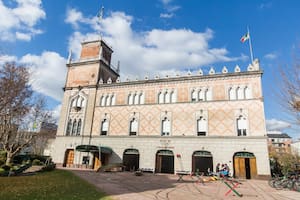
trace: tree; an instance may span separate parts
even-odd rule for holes
[[[47,115],[44,110],[45,102],[42,98],[32,98],[33,92],[29,82],[29,73],[27,68],[23,66],[17,66],[16,63],[6,63],[0,70],[0,94],[1,98],[0,103],[0,146],[6,153],[6,163],[7,165],[11,163],[14,156],[20,152],[24,148],[29,146],[37,135],[37,132],[29,131],[29,126],[33,126],[39,120],[43,120]]]
[[[288,65],[280,68],[280,76],[279,95],[279,102],[283,108],[290,118],[291,122],[297,125],[300,125],[300,60],[296,58],[292,65]]]

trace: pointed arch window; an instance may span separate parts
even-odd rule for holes
[[[108,131],[108,120],[106,119],[104,119],[101,124],[101,135],[107,135]]]
[[[140,97],[140,101],[139,99],[140,104],[144,104],[144,100],[145,102],[144,97],[144,93],[141,93],[139,97]]]
[[[245,94],[245,99],[250,99],[251,97],[251,92],[249,87],[247,85],[244,90]]]
[[[167,103],[170,103],[170,94],[167,90],[166,92],[165,95],[165,101],[163,102]]]
[[[133,105],[133,94],[129,94],[128,103],[129,105]]]
[[[137,135],[138,127],[138,123],[136,118],[133,118],[130,122],[130,131],[129,135],[132,136]]]
[[[206,100],[205,97],[205,92],[207,92],[203,89],[202,88],[199,92],[199,101],[205,101]]]
[[[237,99],[240,99],[238,100],[243,99],[244,99],[244,93],[243,88],[239,87],[237,89]]]
[[[176,103],[176,96],[174,91],[172,91],[170,96],[171,100],[171,103]]]
[[[111,99],[111,105],[115,105],[115,96],[116,95],[112,94]]]
[[[243,116],[241,114],[237,120],[237,135],[240,136],[247,136],[247,119]]]
[[[158,102],[160,103],[164,103],[164,96],[163,92],[160,92],[158,96]]]
[[[232,87],[230,88],[229,89],[229,99],[231,100],[235,100],[236,98],[235,91]]]
[[[81,132],[81,130],[82,122],[80,118],[78,121],[77,128],[77,130],[76,135],[79,136]]]
[[[196,90],[192,90],[191,99],[192,102],[196,102],[198,100],[198,96]]]
[[[171,125],[170,121],[166,116],[162,121],[162,129],[161,136],[169,136],[170,134],[171,129]]]
[[[69,136],[70,136],[72,127],[72,121],[70,118],[67,125],[66,135]]]
[[[102,96],[101,99],[101,104],[99,105],[104,106],[105,106],[105,96]]]
[[[106,106],[109,106],[110,104],[110,96],[108,94],[106,97],[105,103],[106,101]]]
[[[139,104],[139,96],[140,95],[136,94],[134,96],[134,104],[137,105]]]
[[[72,135],[75,135],[77,131],[77,123],[76,118],[73,122],[72,129]]]
[[[207,132],[207,123],[206,119],[205,119],[201,116],[197,121],[197,135],[200,136],[206,136]]]

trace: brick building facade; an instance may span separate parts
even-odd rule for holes
[[[126,170],[134,170],[138,168],[151,169],[156,172],[163,173],[174,173],[178,171],[205,172],[209,170],[213,171],[217,163],[225,163],[230,166],[231,174],[241,178],[257,178],[269,176],[270,174],[264,113],[264,107],[261,82],[262,71],[260,70],[258,59],[249,65],[247,71],[242,72],[237,65],[233,72],[228,72],[225,66],[219,74],[212,69],[205,75],[201,70],[196,74],[189,73],[183,76],[146,78],[144,80],[120,81],[118,70],[110,65],[112,49],[102,40],[83,42],[80,60],[74,62],[69,59],[67,66],[68,68],[61,113],[56,139],[51,150],[53,159],[57,164],[69,167],[82,167],[82,164],[95,169],[102,165],[113,163],[123,163]]]

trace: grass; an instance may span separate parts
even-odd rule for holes
[[[0,177],[0,199],[7,200],[82,200],[80,199],[89,200],[110,200],[112,199],[92,185],[76,176],[72,173],[68,171],[60,170],[53,170],[55,171],[41,173],[31,176],[4,177]]]

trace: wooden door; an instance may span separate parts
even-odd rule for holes
[[[72,149],[68,149],[65,155],[66,156],[65,161],[67,167],[72,167],[74,162],[74,150]]]
[[[100,154],[96,153],[94,155],[94,168],[93,166],[94,170],[98,170],[101,166],[101,163],[99,159],[99,155]]]
[[[246,178],[245,162],[245,159],[242,157],[235,157],[234,160],[234,173],[236,178]]]
[[[251,178],[256,178],[257,176],[257,170],[256,159],[257,158],[253,157],[251,158],[250,159],[250,166]]]

